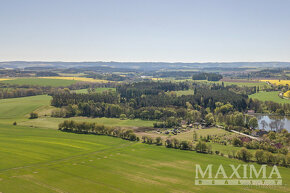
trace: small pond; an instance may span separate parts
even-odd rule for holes
[[[290,131],[290,117],[276,116],[261,115],[257,115],[258,123],[258,129],[264,129],[268,131],[271,130],[275,131],[278,130],[283,129],[287,129],[289,133]]]

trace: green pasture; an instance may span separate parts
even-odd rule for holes
[[[5,80],[0,82],[11,84],[22,85],[28,85],[45,86],[59,87],[64,86],[62,87],[68,86],[79,81],[74,80],[69,80],[55,79],[37,78],[15,78],[17,79]]]
[[[261,92],[250,95],[249,96],[250,98],[257,99],[263,101],[272,101],[278,103],[289,103],[290,105],[290,100],[286,99],[283,99],[278,96],[279,92],[280,91],[272,91],[270,92]]]

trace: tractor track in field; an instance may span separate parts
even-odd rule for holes
[[[135,143],[129,143],[131,144],[122,145],[117,147],[113,147],[100,150],[86,153],[82,154],[75,155],[59,159],[46,162],[38,163],[25,166],[16,167],[12,168],[4,169],[0,170],[0,174],[1,174],[8,171],[15,170],[30,168],[38,166],[42,167],[40,166],[50,165],[58,162],[70,160],[74,158],[78,158],[84,156],[98,153],[107,151],[108,150],[114,150],[121,149],[125,147],[128,147],[134,144]]]

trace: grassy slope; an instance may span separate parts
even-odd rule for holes
[[[250,98],[259,99],[257,100],[266,101],[271,101],[279,103],[289,103],[290,105],[290,100],[285,99],[281,99],[278,95],[279,93],[278,91],[274,91],[272,92],[262,92],[256,93],[252,95],[249,95]]]
[[[57,130],[43,129],[20,126],[13,126],[5,122],[8,120],[24,120],[23,116],[27,115],[30,111],[34,110],[42,104],[46,106],[50,98],[46,96],[39,96],[14,99],[0,100],[0,157],[6,159],[0,159],[0,192],[25,192],[31,193],[36,192],[257,192],[289,192],[289,185],[285,186],[269,187],[221,186],[198,186],[194,185],[194,181],[195,171],[194,164],[200,164],[205,167],[208,164],[214,164],[214,167],[223,164],[227,172],[232,174],[228,164],[242,164],[243,162],[226,158],[221,156],[201,154],[194,152],[171,149],[122,140],[117,138],[103,136],[74,134],[61,132]],[[280,168],[280,172],[283,178],[284,184],[290,184],[290,168]],[[9,113],[9,109],[14,111],[14,113]]]
[[[62,86],[68,86],[79,81],[74,80],[67,80],[55,79],[51,79],[33,78],[16,78],[18,79],[5,80],[0,82],[11,84],[24,85],[30,85],[47,86],[57,87]]]
[[[10,122],[8,123],[18,120],[24,120],[25,116],[27,119],[29,115],[29,113],[42,106],[48,106],[51,98],[50,96],[40,95],[41,96],[24,97],[20,98],[6,99],[1,99],[0,102],[0,122]]]

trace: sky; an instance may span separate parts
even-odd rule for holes
[[[260,61],[290,61],[290,0],[0,0],[0,61],[93,61],[164,62],[203,62]]]

